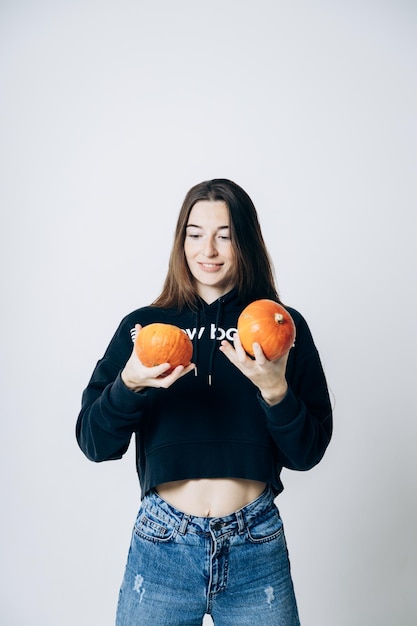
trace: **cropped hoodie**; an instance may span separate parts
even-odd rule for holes
[[[308,470],[320,461],[330,440],[332,431],[332,411],[325,377],[319,356],[307,324],[300,313],[287,306],[296,326],[296,341],[289,354],[286,376],[288,384],[287,394],[280,403],[268,407],[253,383],[238,370],[218,348],[222,339],[233,340],[238,317],[246,304],[233,291],[209,305],[200,300],[198,311],[170,309],[148,306],[132,312],[122,320],[103,357],[98,362],[82,398],[82,405],[76,427],[78,444],[89,459],[96,462],[121,458],[127,450],[133,434],[136,442],[136,462],[142,496],[159,484],[176,480],[206,478],[237,478],[257,480],[270,484],[276,496],[283,488],[280,476],[283,467],[295,470]],[[153,322],[163,322],[177,325],[187,333],[194,345],[193,360],[197,369],[177,380],[169,389],[149,388],[137,393],[127,388],[121,378],[121,372],[132,352],[135,324],[147,325]]]

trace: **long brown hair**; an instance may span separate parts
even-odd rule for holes
[[[152,304],[156,306],[182,308],[186,306],[194,309],[198,297],[184,253],[184,244],[188,219],[192,208],[200,200],[224,201],[228,208],[230,219],[231,239],[235,256],[235,268],[234,285],[239,296],[245,301],[263,298],[279,299],[275,283],[272,263],[263,238],[255,207],[249,195],[237,184],[227,179],[214,179],[197,184],[188,191],[181,208],[176,227],[173,246],[170,257],[168,271],[162,291],[158,298]]]

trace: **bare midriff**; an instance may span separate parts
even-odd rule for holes
[[[161,498],[182,512],[199,517],[221,517],[226,516],[242,508],[254,500],[262,493],[266,486],[264,482],[242,479],[221,479],[204,479],[175,481],[158,485],[156,489]]]

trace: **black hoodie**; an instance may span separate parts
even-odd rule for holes
[[[283,488],[280,477],[282,467],[298,470],[308,470],[320,461],[330,440],[332,431],[332,412],[325,378],[318,353],[305,319],[295,310],[287,307],[296,324],[296,342],[290,352],[286,375],[289,388],[284,400],[270,407],[263,400],[257,388],[217,348],[223,338],[232,340],[237,324],[237,318],[247,303],[242,303],[233,291],[209,305],[201,301],[198,311],[167,309],[150,306],[139,309],[124,318],[109,345],[102,359],[98,362],[82,398],[82,408],[77,421],[77,440],[86,457],[96,462],[121,458],[128,448],[133,432],[136,439],[137,468],[143,496],[156,485],[176,480],[206,478],[240,478],[260,481],[270,484],[277,495]],[[154,322],[172,323],[186,331],[194,345],[193,361],[197,366],[196,370],[179,379],[168,389],[148,388],[138,394],[130,390],[122,382],[120,374],[132,352],[135,324],[147,325]]]

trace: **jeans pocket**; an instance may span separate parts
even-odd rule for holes
[[[143,539],[157,543],[164,543],[170,541],[173,537],[176,529],[165,522],[166,521],[161,520],[153,514],[146,511],[138,515],[134,528],[135,535]]]
[[[278,510],[275,508],[270,510],[265,514],[259,517],[247,528],[248,540],[253,543],[266,543],[277,539],[283,537],[283,525]]]

